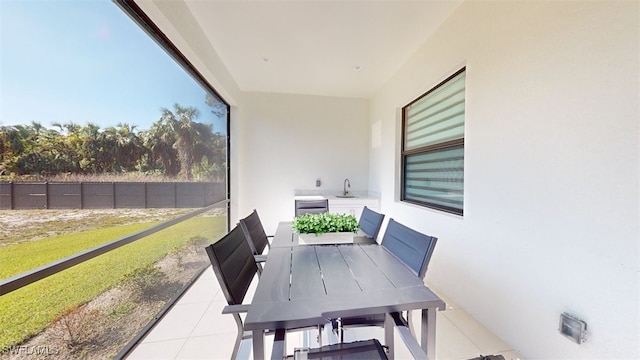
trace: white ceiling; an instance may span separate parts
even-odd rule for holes
[[[384,84],[457,7],[463,0],[431,1],[361,1],[241,1],[171,0],[183,2],[241,90],[347,97],[369,97]],[[182,29],[183,23],[172,22],[171,27],[183,34],[192,33],[193,29]],[[164,32],[163,23],[156,23]],[[150,0],[159,3],[163,0]]]

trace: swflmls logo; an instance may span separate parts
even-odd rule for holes
[[[3,347],[1,352],[2,354],[19,355],[37,355],[46,356],[53,355],[57,355],[61,352],[57,346],[40,345],[42,346],[7,346]]]

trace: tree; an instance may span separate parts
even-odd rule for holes
[[[111,171],[121,172],[136,171],[136,166],[140,160],[146,153],[144,146],[141,139],[135,131],[136,126],[125,123],[120,123],[115,127],[110,127],[104,130],[102,138],[103,142],[103,151],[110,153],[113,159],[113,165]]]
[[[0,175],[8,175],[15,172],[15,158],[23,147],[19,131],[15,127],[3,126],[0,129]]]
[[[177,151],[178,157],[180,164],[180,173],[184,176],[186,180],[191,180],[194,166],[205,158],[209,157],[213,136],[211,126],[194,121],[199,116],[199,112],[197,108],[189,107],[183,107],[176,103],[173,111],[166,108],[162,109],[162,115],[157,128],[162,130],[161,137],[167,143],[174,139],[172,147]]]
[[[194,179],[223,180],[226,176],[226,146],[227,137],[218,132],[213,133],[212,125],[196,122],[199,115],[198,109],[174,104],[173,109],[163,108],[159,120],[154,123],[149,131],[136,132],[136,126],[124,123],[101,130],[99,126],[92,123],[82,126],[72,123],[53,123],[53,128],[47,128],[34,121],[30,125],[0,126],[0,176],[9,177],[25,175],[30,176],[43,176],[67,173],[82,174],[94,174],[119,172],[138,172],[162,174],[168,176],[179,176],[189,181]],[[214,108],[213,113],[224,108],[212,98],[207,103]]]
[[[219,118],[226,116],[227,112],[227,105],[221,101],[216,97],[215,97],[208,93],[206,93],[205,98],[205,104],[213,108],[211,109],[212,114]]]
[[[79,166],[82,173],[99,173],[112,170],[113,164],[113,158],[110,154],[105,152],[105,139],[99,125],[90,122],[81,129],[78,138],[81,140],[79,144],[81,146],[77,150],[80,154]]]
[[[154,123],[149,131],[141,134],[142,141],[149,152],[149,157],[147,163],[146,168],[171,176],[179,174],[180,169],[177,152],[172,145],[175,143],[175,134],[171,132],[167,125],[160,120]]]

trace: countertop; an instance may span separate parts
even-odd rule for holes
[[[334,200],[346,200],[369,199],[379,199],[379,197],[374,196],[365,192],[361,192],[355,191],[348,193],[355,196],[351,197],[341,197],[337,195],[342,194],[342,189],[334,192],[318,192],[316,193],[300,191],[300,192],[297,191],[294,196],[294,199],[301,200],[321,200],[325,199]]]

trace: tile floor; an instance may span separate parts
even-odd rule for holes
[[[229,359],[236,336],[236,325],[230,315],[222,315],[221,311],[226,302],[212,270],[209,267],[170,311],[129,355],[127,360],[153,359]],[[502,354],[507,360],[524,359],[507,344],[490,332],[442,294],[437,294],[447,302],[447,310],[439,312],[437,316],[436,343],[436,356],[438,360],[461,360],[489,354]],[[376,337],[383,340],[382,329],[371,327],[366,328],[348,329],[345,333],[345,342],[351,337],[365,338]],[[307,346],[309,333],[299,332],[287,335],[287,344],[290,349],[287,353],[292,354],[294,346]],[[251,340],[244,340],[238,355],[238,359],[251,359]],[[407,350],[402,348],[402,341],[396,337],[396,358],[401,359],[411,358]],[[270,354],[269,344],[272,340],[267,336],[267,355]],[[415,321],[419,321],[419,312],[414,312]]]

